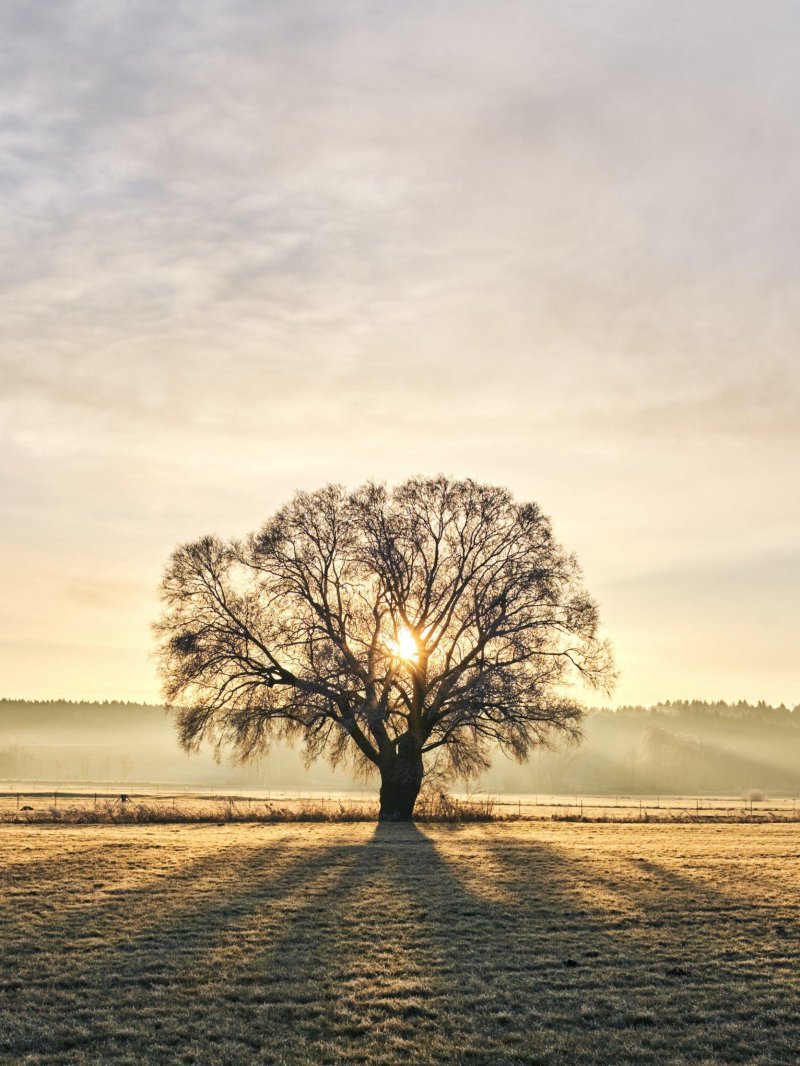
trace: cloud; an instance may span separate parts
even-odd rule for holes
[[[800,165],[800,78],[792,48],[800,17],[792,4],[626,2],[447,4],[194,2],[12,3],[0,11],[0,303],[5,545],[13,553],[34,542],[49,560],[65,550],[79,558],[87,531],[108,565],[140,550],[153,576],[175,539],[209,527],[232,533],[256,523],[297,486],[444,469],[510,483],[519,494],[540,498],[601,579],[611,580],[633,559],[640,570],[657,570],[665,553],[705,558],[741,519],[747,499],[760,515],[759,535],[737,534],[748,553],[779,543],[800,525],[797,503],[778,487],[796,478],[800,388],[796,194]],[[682,527],[687,507],[696,517],[691,536]]]

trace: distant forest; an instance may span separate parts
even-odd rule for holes
[[[591,710],[586,716],[583,742],[578,746],[538,751],[528,763],[521,766],[499,755],[476,787],[495,792],[531,793],[739,795],[756,788],[775,795],[800,793],[800,708],[745,703],[674,701],[649,707],[629,706]],[[301,753],[277,744],[265,758],[247,766],[233,765],[224,757],[217,763],[209,749],[190,756],[179,749],[170,717],[162,707],[121,702],[24,701],[0,699],[0,779],[10,784],[26,781],[163,783],[238,788],[363,788],[363,783],[319,760],[306,769]]]

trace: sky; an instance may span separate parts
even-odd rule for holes
[[[800,703],[798,604],[800,600],[800,122],[799,7],[791,0],[532,0],[371,2],[287,0],[104,0],[5,0],[0,12],[0,696],[159,700],[151,634],[160,575],[174,545],[209,532],[236,537],[256,528],[297,490],[442,472],[505,485],[551,514],[560,541],[578,554],[621,668],[616,703],[698,698]]]

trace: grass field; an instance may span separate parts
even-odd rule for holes
[[[18,1064],[471,1063],[797,1063],[800,1059],[800,827],[793,825],[693,825],[516,823],[469,826],[342,825],[0,826],[1,983],[0,1062]]]

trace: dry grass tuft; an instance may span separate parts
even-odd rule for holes
[[[163,800],[156,802],[130,797],[124,802],[119,799],[102,799],[93,803],[90,797],[83,797],[81,802],[63,803],[57,807],[50,804],[34,808],[29,805],[0,807],[0,823],[84,825],[112,825],[227,824],[250,823],[262,824],[301,823],[376,823],[378,816],[378,803],[329,800],[301,800],[286,804],[233,797],[218,799],[203,798],[192,801]],[[560,808],[550,811],[545,807],[515,811],[513,805],[500,805],[492,798],[460,799],[441,791],[427,791],[420,795],[414,818],[419,823],[455,823],[543,821],[587,823],[724,824],[796,823],[800,821],[800,810],[788,807],[782,809],[722,808],[644,808]]]
[[[289,806],[280,806],[270,802],[240,802],[233,798],[189,804],[141,802],[131,799],[103,800],[99,802],[13,810],[8,809],[0,813],[0,821],[28,824],[94,825],[240,823],[374,823],[379,815],[376,803],[317,802],[305,801]],[[423,822],[474,822],[498,820],[507,820],[512,816],[496,814],[494,800],[461,801],[441,791],[421,794],[416,811],[416,820]]]

